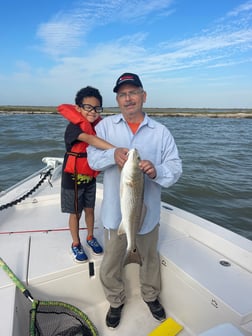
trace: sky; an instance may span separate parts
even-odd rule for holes
[[[147,94],[146,107],[195,108],[252,108],[252,0],[96,0],[45,0],[41,1],[21,0],[9,0],[1,2],[0,13],[0,38],[1,44],[0,67],[0,105],[17,105],[56,106],[63,103],[73,103],[78,90],[88,85],[98,88],[103,96],[105,107],[117,106],[113,88],[118,77],[125,72],[137,73],[140,77]]]

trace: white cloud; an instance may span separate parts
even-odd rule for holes
[[[61,12],[57,14],[48,22],[40,24],[37,31],[37,36],[41,41],[40,49],[44,52],[54,57],[58,56],[71,54],[73,50],[85,44],[87,34],[97,27],[105,25],[112,22],[128,22],[138,20],[152,13],[162,13],[166,10],[168,11],[170,6],[174,0],[134,0],[126,2],[123,0],[105,0],[97,2],[89,2],[83,1],[75,8],[68,12]]]
[[[116,40],[107,40],[105,45],[100,44],[96,50],[92,49],[92,55],[88,55],[88,47],[85,50],[83,62],[88,61],[91,69],[95,70],[92,65],[95,58],[97,67],[101,64],[108,68],[117,68],[123,64],[129,68],[134,66],[145,71],[167,71],[191,67],[206,63],[214,67],[213,61],[220,58],[226,58],[226,63],[231,64],[230,57],[236,53],[250,49],[252,45],[252,27],[247,28],[248,16],[252,8],[252,1],[248,1],[223,18],[222,22],[210,29],[203,31],[196,36],[178,42],[165,41],[158,46],[148,47],[148,34],[144,32],[132,34],[132,37],[124,36]],[[43,41],[42,45],[43,51],[53,56],[61,57],[74,54],[74,49],[85,45],[87,35],[92,29],[110,22],[140,19],[152,13],[168,11],[174,2],[170,0],[136,0],[128,2],[121,0],[104,0],[97,2],[84,2],[78,7],[67,13],[58,13],[51,21],[40,25],[37,35]],[[229,19],[236,16],[236,21]],[[75,58],[81,58],[80,54]]]
[[[85,20],[79,15],[74,15],[69,16],[59,15],[48,23],[44,23],[39,26],[37,33],[38,38],[42,39],[42,44],[41,48],[43,52],[47,53],[50,55],[54,56],[71,53],[73,49],[78,48],[81,44],[81,37],[85,36],[89,29]]]
[[[237,16],[242,13],[244,12],[248,12],[248,11],[252,10],[252,1],[251,0],[244,3],[237,7],[233,10],[228,13],[227,16]]]
[[[150,14],[154,15],[158,13],[163,13],[163,11],[171,13],[170,12],[170,5],[175,1],[171,0],[140,0],[142,1],[134,0],[136,1],[132,0],[127,2],[123,1],[123,6],[121,6],[120,17],[122,20],[126,20],[130,19],[135,20],[142,18]]]
[[[199,80],[201,87],[208,86],[207,78],[223,78],[215,81],[220,86],[225,84],[227,70],[231,69],[230,75],[234,80],[227,80],[227,85],[235,84],[236,72],[236,65],[251,66],[252,29],[251,25],[252,1],[248,1],[216,22],[211,26],[186,39],[169,41],[165,34],[161,35],[163,42],[150,43],[152,36],[152,31],[144,31],[146,25],[135,24],[141,21],[144,16],[149,18],[166,13],[171,13],[174,2],[169,0],[158,1],[154,0],[147,1],[104,0],[90,3],[85,0],[79,7],[67,12],[60,12],[49,21],[40,25],[37,34],[42,43],[41,49],[55,60],[55,65],[48,70],[45,68],[31,69],[28,64],[20,62],[16,73],[11,76],[6,77],[4,83],[23,83],[23,87],[20,86],[21,96],[25,90],[40,104],[49,96],[48,104],[60,104],[59,97],[64,97],[65,102],[73,100],[76,90],[85,85],[93,85],[100,88],[105,98],[105,105],[114,105],[115,101],[112,88],[117,77],[123,72],[128,71],[137,72],[141,76],[146,87],[152,90],[158,98],[154,100],[148,99],[148,103],[161,106],[161,98],[166,96],[165,87],[172,87],[173,94],[181,89],[192,88]],[[120,24],[124,22],[134,22],[134,28],[129,35],[100,37],[95,30],[106,24],[106,28],[115,23]],[[98,36],[98,40],[89,47],[90,36]],[[33,87],[41,93],[40,97],[33,91]],[[242,83],[242,77],[246,75],[244,71],[239,78]],[[219,75],[222,68],[226,74]]]

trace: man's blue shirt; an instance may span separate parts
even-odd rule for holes
[[[130,149],[135,147],[138,151],[142,160],[149,160],[154,164],[157,174],[155,179],[151,179],[145,174],[144,202],[147,210],[143,224],[140,233],[144,234],[152,231],[159,222],[160,216],[161,194],[161,187],[168,187],[174,184],[179,178],[182,172],[182,165],[174,139],[169,130],[162,124],[149,117],[145,114],[144,119],[134,135],[122,114],[104,118],[96,127],[97,136],[109,142],[117,147],[121,147]],[[89,145],[87,149],[89,166],[95,170],[104,171],[103,183],[104,187],[103,200],[101,210],[101,217],[103,226],[108,229],[117,229],[121,221],[120,200],[120,168],[115,164],[114,154],[115,148],[107,150],[101,150]]]

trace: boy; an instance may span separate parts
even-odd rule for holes
[[[86,262],[88,258],[80,241],[79,230],[79,221],[83,210],[85,214],[85,220],[87,228],[87,244],[93,254],[98,255],[103,253],[103,249],[94,236],[94,211],[96,192],[96,176],[99,174],[88,166],[86,149],[89,144],[101,149],[109,149],[115,147],[107,142],[95,136],[95,132],[94,127],[101,119],[99,114],[103,111],[102,104],[102,97],[99,91],[95,88],[88,86],[78,91],[75,98],[75,105],[62,104],[58,108],[59,112],[70,121],[65,132],[65,140],[66,152],[64,158],[62,171],[61,194],[61,210],[65,213],[69,213],[69,226],[72,239],[71,251],[74,261],[78,263]]]

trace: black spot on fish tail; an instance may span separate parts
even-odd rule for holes
[[[127,266],[125,265],[132,263],[136,263],[140,265],[141,267],[142,265],[142,260],[139,252],[137,248],[135,248],[135,249],[127,251],[126,257],[125,257],[123,266]]]

